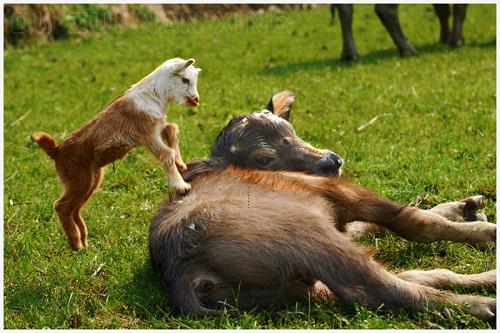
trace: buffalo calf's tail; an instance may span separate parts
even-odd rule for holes
[[[31,136],[32,140],[36,142],[45,152],[50,158],[55,159],[58,151],[58,148],[52,136],[44,132],[40,132],[36,133]]]

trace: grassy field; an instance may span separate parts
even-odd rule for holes
[[[431,328],[489,328],[488,324],[465,314],[453,306],[451,319],[430,311],[418,314],[343,306],[337,303],[301,303],[277,313],[259,309],[237,315],[198,319],[173,314],[164,291],[160,289],[148,265],[147,242],[148,226],[155,211],[168,194],[164,172],[152,155],[141,147],[107,169],[103,186],[83,210],[90,236],[88,249],[75,254],[68,245],[51,206],[62,190],[52,161],[30,141],[30,134],[41,129],[51,133],[59,141],[98,112],[104,105],[168,57],[194,57],[203,70],[198,81],[202,105],[193,111],[174,106],[169,111],[169,119],[181,125],[181,150],[186,161],[207,156],[216,135],[232,116],[263,108],[271,95],[286,88],[298,93],[292,120],[299,135],[316,146],[335,150],[345,159],[347,172],[353,180],[393,200],[426,208],[439,203],[477,194],[485,194],[488,219],[495,222],[496,182],[495,113],[496,35],[495,5],[470,5],[465,26],[466,47],[453,50],[438,44],[438,23],[430,5],[403,6],[400,11],[406,34],[421,53],[411,58],[400,59],[391,40],[373,12],[373,6],[356,6],[354,32],[362,59],[354,65],[338,61],[341,48],[339,24],[330,25],[329,8],[323,7],[308,11],[244,16],[164,27],[153,25],[135,30],[112,31],[84,41],[65,41],[18,50],[8,48],[5,53],[4,103],[4,324],[6,328]],[[462,273],[474,273],[495,268],[495,249],[482,251],[466,245],[443,242],[419,245],[388,234],[381,238],[367,238],[363,242],[380,250],[376,257],[391,270],[446,268]],[[378,120],[360,132],[356,129],[378,115]]]

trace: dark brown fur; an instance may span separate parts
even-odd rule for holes
[[[362,248],[345,237],[335,226],[358,220],[376,223],[400,233],[402,225],[423,229],[440,224],[444,218],[436,214],[391,202],[345,180],[287,172],[247,171],[229,168],[224,171],[207,174],[192,181],[192,192],[181,200],[166,204],[155,218],[150,230],[150,253],[154,268],[159,274],[162,283],[168,290],[172,304],[182,311],[196,315],[219,313],[218,306],[225,301],[244,309],[260,305],[284,305],[315,291],[315,283],[319,281],[326,285],[336,298],[348,303],[357,302],[374,307],[403,308],[416,311],[448,302],[473,304],[464,310],[483,319],[492,318],[496,300],[485,297],[453,294],[432,287],[448,288],[452,285],[473,286],[494,284],[495,273],[484,276],[479,280],[451,274],[407,273],[396,276],[374,261]],[[488,235],[486,241],[494,242],[493,233]]]
[[[301,172],[277,171],[279,164],[284,169],[293,170],[298,166],[283,162],[277,143],[282,142],[283,136],[296,136],[288,126],[269,127],[267,123],[276,123],[273,115],[248,115],[246,124],[241,128],[242,116],[231,121],[218,137],[210,159],[192,163],[184,176],[192,181],[192,190],[187,196],[165,204],[154,219],[150,229],[149,247],[151,260],[163,286],[167,289],[172,305],[183,312],[195,315],[218,314],[222,304],[228,303],[244,309],[262,305],[285,305],[305,296],[322,299],[335,297],[346,303],[358,302],[377,308],[381,306],[417,311],[448,302],[462,304],[471,303],[463,309],[482,319],[492,319],[495,309],[495,298],[454,294],[435,288],[446,289],[457,285],[465,288],[494,287],[496,279],[495,271],[471,275],[461,275],[445,270],[402,272],[396,276],[374,261],[366,250],[354,243],[342,231],[349,228],[351,223],[386,228],[408,239],[425,242],[445,239],[482,245],[495,243],[496,225],[485,222],[458,223],[444,217],[462,219],[464,214],[471,215],[482,205],[478,197],[467,199],[474,212],[467,212],[463,203],[448,203],[427,211],[391,202],[362,187],[339,178],[320,176],[322,168],[316,168],[316,163],[321,163],[321,153],[310,148],[319,161],[308,155],[297,155],[311,160]],[[252,148],[252,135],[259,137],[260,144],[265,147],[275,147],[276,152],[270,168],[275,172],[250,170],[254,164],[254,153],[241,154],[237,162],[248,170],[234,167],[230,146],[248,150]],[[283,99],[273,98],[268,108],[280,117],[285,109],[288,120],[291,102],[283,103]],[[302,147],[302,140],[293,137],[290,141]],[[265,132],[262,128],[271,128],[285,133]],[[240,137],[245,137],[248,142],[241,142]]]

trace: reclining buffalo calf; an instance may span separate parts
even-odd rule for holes
[[[496,224],[480,221],[461,223],[456,221],[480,219],[475,212],[481,203],[480,197],[471,197],[460,202],[438,205],[435,210],[424,210],[391,202],[364,188],[339,178],[342,159],[333,152],[314,148],[299,138],[287,120],[294,97],[291,92],[282,92],[272,98],[266,110],[234,118],[220,133],[209,159],[192,162],[183,176],[193,185],[189,194],[166,203],[159,211],[150,228],[149,249],[153,267],[168,293],[171,304],[182,312],[194,315],[219,314],[223,304],[232,304],[243,310],[257,306],[283,306],[309,295],[318,298],[333,297],[347,303],[355,302],[378,308],[383,304],[385,308],[404,308],[410,311],[418,311],[450,302],[463,306],[464,311],[481,319],[490,320],[495,316],[495,298],[453,293],[443,290],[458,286],[465,288],[495,287],[496,271],[467,275],[456,274],[448,270],[410,271],[394,274],[373,260],[366,250],[349,239],[344,232],[352,221],[366,221],[388,229],[410,240],[425,242],[448,240],[484,246],[495,242]]]

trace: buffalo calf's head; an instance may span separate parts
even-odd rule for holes
[[[209,160],[197,161],[188,164],[188,171],[183,175],[185,179],[191,180],[197,173],[223,169],[229,166],[234,166],[246,169],[279,170],[295,171],[324,176],[339,176],[343,162],[342,158],[332,151],[315,148],[297,136],[293,127],[288,121],[295,96],[291,91],[284,91],[272,97],[268,105],[264,110],[233,118],[218,135]]]

